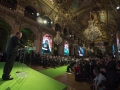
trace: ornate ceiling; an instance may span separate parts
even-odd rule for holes
[[[36,8],[38,13],[39,12],[41,17],[46,16],[50,17],[54,24],[57,23],[61,26],[62,29],[67,28],[68,32],[70,33],[70,32],[74,35],[88,43],[97,42],[95,41],[101,40],[105,42],[112,42],[113,40],[113,38],[116,32],[117,26],[118,17],[118,13],[116,10],[116,6],[118,6],[120,2],[120,0],[33,0],[35,1],[27,0],[19,0],[19,4],[20,4],[25,7],[26,5],[30,5]],[[101,35],[93,41],[87,40],[86,36],[83,34],[85,30],[88,26],[88,20],[90,20],[90,11],[91,13],[91,17],[96,25],[99,25],[99,29],[101,33]]]
[[[64,21],[62,21],[67,23],[65,24],[71,27],[72,27],[72,32],[82,39],[86,37],[86,36],[83,35],[84,30],[87,28],[88,24],[88,20],[90,20],[90,12],[92,12],[92,19],[94,19],[94,23],[95,23],[99,24],[101,33],[102,33],[94,42],[98,40],[103,40],[105,42],[111,42],[113,37],[116,30],[117,24],[116,19],[117,21],[117,13],[115,9],[119,2],[119,0],[39,0],[41,3],[41,1],[48,5],[50,7],[58,14],[58,18],[63,18]],[[58,19],[59,23],[61,23],[60,19],[59,21]],[[90,41],[88,40],[88,42],[92,42]]]

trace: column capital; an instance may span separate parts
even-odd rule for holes
[[[34,40],[37,40],[38,39],[38,35],[34,35]]]
[[[22,6],[18,5],[17,6],[16,12],[20,14],[24,15],[24,12],[25,10]]]

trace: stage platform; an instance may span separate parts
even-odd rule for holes
[[[21,63],[17,62],[14,63],[14,66],[12,70],[11,75],[14,79],[9,81],[3,81],[1,77],[2,76],[3,68],[5,63],[4,62],[0,62],[0,76],[1,74],[0,79],[0,90],[67,90],[67,86],[66,85],[59,82],[41,73],[30,68],[23,64],[21,66]],[[22,73],[15,73],[18,71],[22,71]],[[23,65],[23,69],[22,67]]]

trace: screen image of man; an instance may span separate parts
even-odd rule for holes
[[[78,50],[79,56],[83,56],[84,54],[83,48],[79,47]]]
[[[42,52],[43,54],[46,53],[44,54],[50,53],[49,44],[48,40],[45,40],[45,43],[43,43],[42,48]]]
[[[3,71],[2,79],[5,80],[10,80],[14,79],[10,77],[10,73],[13,67],[15,59],[16,59],[18,50],[19,47],[23,47],[21,48],[28,47],[23,45],[20,43],[20,38],[22,37],[22,33],[21,32],[17,32],[16,35],[11,37],[8,44],[7,50],[6,54],[7,53],[6,61]]]

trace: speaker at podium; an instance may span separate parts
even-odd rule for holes
[[[17,71],[16,74],[18,77],[19,78],[24,78],[29,76],[30,75],[26,72],[24,72],[24,65],[26,64],[24,64],[26,56],[26,52],[27,50],[32,51],[36,50],[36,47],[26,47],[28,48],[23,48],[19,49],[19,51],[23,51],[23,59],[22,57],[23,61],[21,64],[21,68],[22,70],[21,71]],[[20,62],[20,61],[19,60],[19,62]],[[31,62],[30,63],[31,65]],[[30,66],[30,65],[29,64],[29,66]]]

